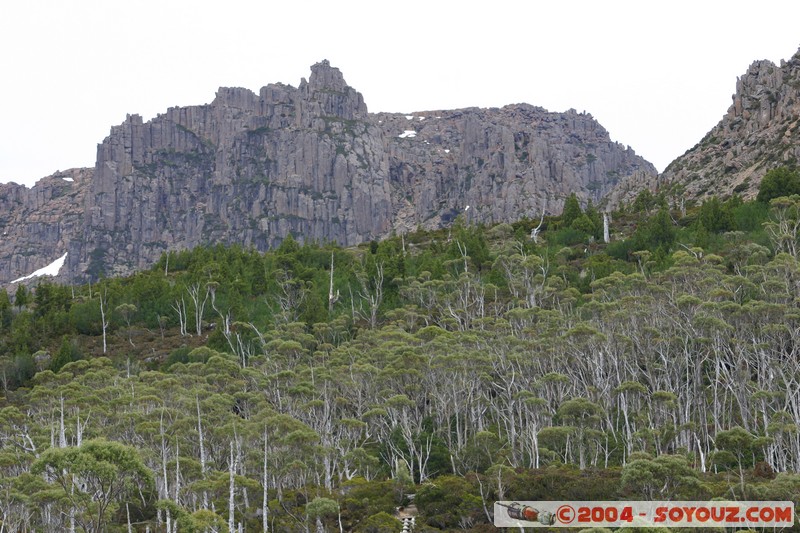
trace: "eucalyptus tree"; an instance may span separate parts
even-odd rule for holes
[[[385,441],[388,449],[388,463],[393,464],[400,460],[407,464],[413,479],[418,479],[421,484],[428,478],[428,465],[433,448],[433,435],[423,429],[423,416],[415,402],[411,401],[405,394],[397,394],[386,399],[382,407],[386,410],[387,431],[389,438]]]
[[[81,447],[51,448],[45,451],[33,465],[33,472],[44,474],[57,487],[63,492],[63,496],[76,511],[75,519],[86,532],[100,532],[105,530],[108,516],[122,503],[141,500],[144,505],[154,485],[152,473],[144,464],[134,448],[111,441],[93,440],[85,442]]]
[[[645,386],[638,382],[629,380],[624,382],[615,388],[614,392],[617,398],[617,411],[622,417],[622,429],[624,437],[626,456],[630,456],[634,450],[634,434],[638,432],[637,424],[639,417],[635,416],[636,413],[640,413],[644,405],[644,398],[647,394],[647,390]]]
[[[600,427],[603,408],[599,405],[584,398],[573,398],[562,403],[558,409],[557,414],[560,419],[574,429],[575,438],[574,442],[578,448],[579,468],[584,469],[587,465],[587,454],[591,452],[592,443],[596,448],[598,439],[601,435],[596,428]],[[596,465],[597,453],[592,462]]]
[[[455,277],[446,277],[442,297],[442,306],[444,316],[452,320],[457,330],[464,331],[471,329],[473,322],[486,316],[486,287],[480,278],[472,273],[466,271]]]
[[[326,531],[325,522],[329,521],[341,513],[339,505],[336,501],[329,498],[316,497],[310,502],[306,504],[306,512],[309,517],[315,520],[316,528],[316,533],[323,533]]]
[[[380,262],[374,265],[374,274],[370,276],[367,271],[367,267],[363,263],[361,267],[357,272],[357,276],[359,287],[357,294],[359,303],[357,307],[353,307],[355,314],[366,320],[371,329],[375,329],[378,321],[378,312],[383,302],[384,294],[384,264]],[[351,289],[351,302],[354,298]],[[364,309],[364,304],[366,304],[367,310]]]
[[[419,349],[433,353],[423,382],[426,395],[430,402],[430,414],[447,446],[451,459],[451,466],[454,472],[459,472],[456,462],[475,433],[483,431],[489,423],[484,395],[487,386],[486,373],[490,370],[489,357],[481,350],[463,346],[455,340],[451,338],[451,334],[437,328],[426,328],[429,335],[435,329],[434,337]]]
[[[107,330],[110,325],[110,310],[108,306],[108,292],[106,287],[99,293],[99,304],[101,316],[101,322],[103,346],[103,353],[107,353]]]
[[[695,470],[691,468],[684,457],[667,455],[662,455],[655,458],[636,458],[624,466],[621,479],[621,487],[625,494],[646,500],[665,499],[690,499],[702,497],[704,492]]]
[[[131,322],[138,309],[134,304],[128,303],[124,303],[119,305],[114,310],[122,317],[126,324],[127,328],[127,333],[128,341],[131,345],[135,347],[135,346],[132,340]]]
[[[432,273],[428,271],[421,271],[416,278],[408,278],[401,287],[400,293],[403,298],[420,309],[423,320],[426,326],[434,324],[442,326],[441,289],[443,282],[432,277]]]
[[[498,427],[498,436],[508,442],[510,454],[509,459],[513,466],[521,466],[523,462],[523,452],[520,444],[523,428],[523,420],[521,414],[525,408],[522,395],[533,387],[534,376],[525,365],[526,355],[524,348],[527,344],[512,337],[493,337],[481,345],[489,355],[484,373],[488,378],[481,388],[483,400],[492,413],[494,421]]]
[[[274,298],[277,305],[277,312],[276,316],[287,322],[296,322],[300,317],[303,311],[303,307],[308,299],[311,288],[307,282],[299,278],[290,270],[279,270],[276,274],[276,278],[278,285],[278,290]]]

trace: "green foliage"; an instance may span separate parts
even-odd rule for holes
[[[768,205],[763,202],[754,202],[744,202],[739,205],[732,206],[731,213],[734,220],[734,226],[736,230],[746,232],[752,232],[760,230],[764,221],[767,219],[768,211]]]
[[[620,468],[588,468],[582,471],[572,465],[552,465],[544,468],[525,470],[516,473],[508,482],[504,496],[508,499],[528,500],[556,500],[569,499],[589,501],[595,501],[607,499],[614,500],[618,498],[617,493],[620,477]]]
[[[185,364],[190,361],[189,354],[192,350],[189,346],[184,345],[172,351],[167,358],[164,363],[165,368],[168,368],[177,363],[181,363]]]
[[[575,230],[592,236],[596,236],[598,229],[594,222],[590,219],[588,215],[582,214],[571,223],[570,227]]]
[[[24,284],[20,283],[17,287],[15,294],[14,301],[15,306],[20,309],[26,306],[29,302],[29,292],[27,288]]]
[[[50,364],[50,369],[54,372],[59,372],[62,367],[68,363],[77,361],[83,358],[83,356],[80,350],[75,343],[75,342],[66,337],[64,337],[60,348],[57,354]]]
[[[697,223],[710,232],[714,233],[733,230],[735,225],[730,202],[723,204],[718,198],[714,197],[702,203],[697,219]]]
[[[9,331],[13,317],[12,305],[7,292],[4,290],[0,292],[0,333],[6,333]]]
[[[631,206],[631,211],[634,213],[646,213],[653,209],[657,205],[657,201],[653,194],[647,189],[643,189],[637,196]]]
[[[36,374],[36,366],[32,355],[25,353],[14,356],[13,362],[6,371],[6,374],[9,379],[9,386],[13,388],[26,384]]]
[[[317,497],[306,505],[306,513],[312,518],[327,518],[335,516],[339,510],[339,506],[337,502],[329,498]]]
[[[179,530],[188,533],[204,533],[208,531],[227,531],[227,524],[223,517],[207,509],[200,509],[192,513],[183,512],[173,505],[164,505],[165,508],[170,508],[177,520],[176,520]],[[166,504],[170,504],[173,502],[163,502]]]
[[[403,528],[400,521],[384,511],[370,516],[363,521],[356,530],[359,533],[395,533]]]
[[[603,227],[603,218],[601,214],[594,205],[594,204],[590,198],[587,203],[585,214],[591,224],[592,230],[591,235],[598,239],[602,239]]]
[[[579,202],[575,193],[571,193],[565,201],[561,217],[561,225],[564,227],[570,227],[583,214]]]
[[[570,227],[565,228],[550,232],[547,235],[548,243],[553,245],[562,246],[571,246],[584,243],[587,238],[587,234],[580,230]]]
[[[616,260],[627,261],[632,259],[632,254],[636,249],[637,243],[632,239],[627,239],[623,240],[613,241],[606,247],[606,252],[608,256]]]
[[[421,514],[427,518],[425,523],[439,529],[448,529],[455,528],[464,521],[473,522],[479,520],[483,512],[480,496],[470,484],[463,478],[452,476],[440,476],[434,483],[423,485],[418,491],[415,498],[415,502]]]
[[[340,506],[342,511],[343,525],[347,529],[353,529],[355,525],[366,517],[381,513],[386,514],[394,512],[396,505],[392,481],[382,480],[368,482],[362,478],[356,478],[345,484],[346,496]]]
[[[32,312],[25,310],[17,314],[12,323],[10,336],[6,339],[9,348],[9,352],[15,354],[29,354],[35,352],[38,348],[37,336],[35,320]]]
[[[654,459],[635,459],[631,461],[623,468],[621,480],[622,490],[628,495],[646,500],[661,499],[701,499],[704,490],[699,481],[697,472],[691,468],[685,458],[678,456],[662,455]]]
[[[633,237],[634,245],[635,249],[655,251],[660,250],[664,252],[668,251],[674,243],[677,232],[671,217],[669,211],[665,209],[661,209],[651,217],[641,226],[636,231]]]
[[[776,198],[784,196],[790,196],[794,194],[800,194],[800,173],[787,167],[777,167],[767,172],[762,179],[759,187],[759,191],[756,198],[758,202],[765,204]]]
[[[98,335],[102,332],[100,306],[97,300],[89,300],[87,301],[74,303],[71,307],[70,312],[70,319],[74,328],[77,333],[85,335]]]

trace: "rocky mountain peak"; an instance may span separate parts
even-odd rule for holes
[[[219,107],[229,107],[247,110],[257,109],[259,97],[249,89],[243,88],[238,88],[220,87],[217,92],[214,100],[211,105]]]
[[[323,60],[311,66],[311,74],[308,82],[301,82],[299,89],[303,99],[312,107],[311,112],[318,116],[336,117],[346,120],[362,120],[366,118],[368,111],[362,95],[347,84],[340,70],[331,66],[328,60]]]
[[[348,87],[341,72],[338,68],[331,66],[328,60],[323,60],[311,66],[311,74],[309,80],[309,84],[312,90],[328,90],[332,91],[345,92]]]
[[[756,196],[762,176],[771,168],[782,165],[797,165],[800,160],[800,49],[789,61],[781,61],[780,66],[768,60],[754,61],[744,74],[737,79],[731,105],[716,126],[696,145],[670,164],[657,180],[641,181],[619,184],[613,198],[629,200],[644,188],[673,191],[687,199],[700,199],[713,195],[727,196],[736,193],[748,198]]]
[[[607,131],[587,113],[554,113],[526,104],[487,109],[472,108],[411,113],[368,113],[364,99],[327,60],[312,65],[310,78],[295,87],[278,83],[265,86],[257,94],[245,88],[220,88],[211,104],[171,108],[149,121],[131,114],[98,145],[96,167],[71,172],[72,182],[57,176],[43,180],[29,192],[13,187],[0,188],[0,206],[6,208],[0,222],[0,281],[7,282],[33,272],[68,253],[61,277],[76,281],[125,274],[151,266],[163,252],[212,243],[236,243],[262,250],[274,247],[290,234],[300,240],[335,241],[346,246],[420,228],[442,227],[464,212],[470,222],[489,224],[559,212],[566,196],[575,191],[582,200],[598,200],[622,179],[648,180],[656,175],[655,169],[630,149],[611,141]]]

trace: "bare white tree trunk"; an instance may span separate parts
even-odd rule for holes
[[[102,325],[103,351],[104,355],[107,351],[107,329],[110,323],[110,316],[108,319],[106,315],[107,299],[107,290],[104,290],[100,298],[101,323]]]
[[[199,402],[199,397],[196,396],[196,401],[198,421],[197,423],[199,439],[199,445],[201,468],[201,476],[204,480],[206,471],[206,458],[204,444],[204,436],[203,432]],[[207,491],[203,490],[203,509],[208,509],[208,500]]]
[[[77,410],[76,435],[76,446],[80,447],[82,444],[82,440],[83,434],[85,429],[88,424],[89,416],[86,417],[85,421],[81,421],[80,411],[79,407]]]
[[[59,448],[63,448],[67,447],[65,432],[64,413],[64,399],[62,394],[60,397],[60,414],[59,437]]]
[[[464,266],[464,273],[468,273],[468,255],[466,245],[462,245],[457,239],[456,243],[463,260]]]
[[[384,269],[383,263],[376,264],[376,274],[373,280],[373,287],[370,291],[369,283],[365,274],[358,276],[361,287],[359,294],[360,298],[369,305],[369,314],[359,312],[359,314],[369,321],[371,330],[377,326],[378,313],[383,297]]]
[[[703,448],[699,439],[695,434],[695,438],[697,442],[698,451],[700,456],[701,463],[700,468],[701,466],[701,473],[705,473],[707,469],[706,466],[706,457]]]
[[[239,474],[244,477],[248,477],[245,468],[245,462],[242,453],[241,441],[234,430],[236,450],[236,463]],[[250,506],[248,491],[246,486],[241,486],[242,498],[242,504],[244,509],[248,509]]]
[[[537,227],[531,230],[531,238],[534,243],[538,243],[538,235],[540,231],[543,224],[543,220],[545,215],[546,205],[546,201],[543,207],[539,223]]]
[[[180,471],[179,448],[179,444],[176,444],[176,460],[175,483],[174,500],[176,504],[180,505]]]
[[[229,500],[228,527],[231,532],[235,531],[235,516],[234,509],[235,501],[234,497],[235,491],[235,481],[234,477],[235,467],[235,462],[233,446],[233,442],[231,440],[230,445],[229,477]]]
[[[339,297],[339,291],[337,290],[334,296],[334,288],[333,284],[334,276],[334,255],[332,251],[331,256],[330,278],[329,289],[329,314],[332,313],[334,304],[338,301]]]
[[[195,326],[197,335],[202,335],[202,321],[204,313],[204,309],[210,292],[207,286],[206,288],[205,295],[201,298],[200,283],[196,283],[186,289],[187,290],[195,308]]]
[[[161,443],[162,474],[163,480],[163,493],[162,497],[165,499],[169,499],[168,477],[167,474],[167,454],[164,431],[163,420],[163,412],[162,414],[160,423]]]
[[[609,221],[608,214],[604,212],[603,217],[603,222],[604,226],[603,233],[603,238],[605,243],[609,243],[610,241]]]
[[[161,454],[162,466],[161,464],[163,485],[159,497],[168,500],[170,496],[169,493],[167,469],[167,453],[164,430],[163,419],[163,411],[162,413],[160,423],[161,449]],[[166,517],[166,533],[173,533],[171,511],[167,508],[165,511]]]
[[[264,475],[262,479],[262,484],[264,488],[264,496],[261,502],[261,518],[263,522],[262,532],[268,533],[269,529],[269,498],[267,494],[268,487],[267,480],[267,428],[264,428]]]
[[[181,336],[188,336],[187,325],[187,313],[186,308],[185,301],[182,296],[180,301],[176,300],[175,304],[172,305],[172,308],[177,312],[179,320],[180,332]]]
[[[75,533],[76,530],[75,525],[75,510],[74,506],[70,506],[69,519],[69,533]],[[74,486],[71,486],[71,491],[74,495]]]

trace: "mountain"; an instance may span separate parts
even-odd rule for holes
[[[13,184],[1,188],[0,282],[6,282],[28,274],[68,253],[60,278],[76,281],[128,273],[151,265],[165,250],[190,248],[205,242],[239,243],[262,250],[275,246],[287,236],[352,245],[421,227],[442,227],[463,212],[470,222],[497,223],[559,210],[571,191],[584,200],[602,198],[622,179],[640,181],[655,178],[655,168],[629,148],[611,141],[608,132],[587,113],[554,113],[524,103],[501,108],[370,114],[361,94],[347,85],[340,71],[325,60],[312,66],[308,82],[304,78],[297,88],[279,83],[264,86],[258,94],[244,88],[220,88],[211,104],[173,108],[149,121],[130,114],[98,147],[95,168],[68,171],[75,181],[65,181],[61,173],[42,180],[29,190]]]
[[[779,67],[769,60],[754,61],[745,74],[737,79],[731,105],[719,123],[696,145],[670,164],[652,185],[660,189],[681,191],[685,199],[701,199],[710,195],[726,196],[737,193],[748,199],[756,196],[762,176],[771,168],[783,165],[795,166],[800,160],[800,50],[788,61],[782,61]],[[630,187],[635,192],[638,187]]]

